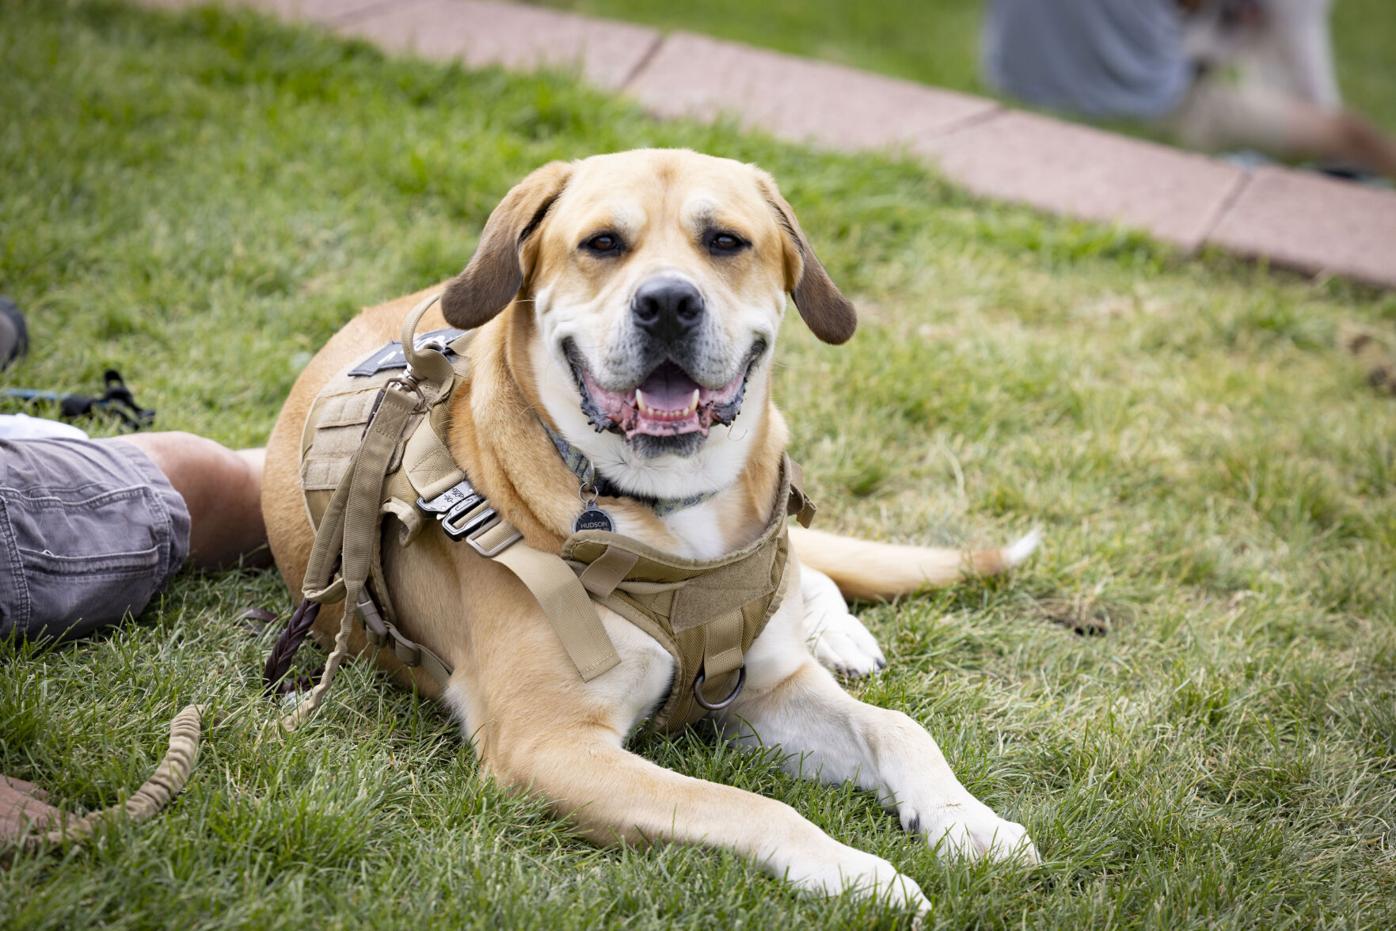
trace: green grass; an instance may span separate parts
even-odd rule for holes
[[[758,161],[777,175],[833,274],[862,307],[863,329],[848,348],[822,347],[794,322],[784,332],[778,390],[826,526],[905,540],[988,542],[1044,524],[1047,549],[1020,573],[859,612],[887,647],[892,668],[857,692],[927,723],[968,786],[1005,815],[1027,823],[1047,861],[1039,870],[940,862],[859,792],[794,782],[768,757],[739,756],[701,729],[671,741],[641,739],[638,750],[663,765],[782,798],[837,837],[890,859],[926,888],[938,927],[1391,927],[1396,921],[1396,584],[1396,407],[1372,393],[1333,342],[1342,325],[1396,328],[1396,297],[1285,276],[1213,256],[1190,262],[1133,235],[976,202],[907,162],[816,154],[725,128],[660,123],[560,76],[516,77],[399,60],[242,14],[202,11],[178,18],[95,4],[12,0],[0,6],[0,285],[31,313],[34,351],[4,382],[81,391],[116,364],[167,429],[194,430],[234,446],[262,442],[299,367],[358,307],[416,289],[462,266],[490,206],[528,169],[548,159],[642,145],[682,145]],[[0,876],[3,927],[777,927],[894,925],[905,917],[803,898],[731,856],[695,849],[603,851],[584,844],[533,801],[509,797],[483,778],[448,718],[359,665],[346,670],[315,723],[288,739],[271,736],[256,677],[272,634],[253,635],[231,618],[247,603],[287,606],[275,573],[182,574],[156,606],[109,636],[57,651],[0,647],[0,771],[45,785],[71,809],[109,805],[145,778],[163,750],[165,723],[185,701],[210,701],[219,715],[187,792],[156,821],[113,829],[90,847],[18,858]],[[1081,637],[1064,627],[1082,618],[1110,626],[1107,636]]]
[[[980,29],[985,0],[881,0],[871,3],[850,3],[843,0],[711,0],[687,3],[664,0],[529,0],[536,3],[672,29],[690,30],[977,94],[994,95],[984,84],[979,69]],[[1396,12],[1389,0],[1340,0],[1334,7],[1332,30],[1340,80],[1350,106],[1396,132],[1396,86],[1392,70],[1392,51],[1396,46]]]

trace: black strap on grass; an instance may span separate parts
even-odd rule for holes
[[[98,396],[78,394],[65,394],[37,389],[11,388],[0,390],[0,396],[15,399],[29,405],[48,403],[57,404],[61,418],[70,420],[98,413],[116,417],[125,429],[131,432],[138,431],[153,424],[156,414],[155,410],[141,407],[117,370],[109,369],[104,374],[105,392]]]
[[[288,678],[289,669],[299,648],[308,635],[318,615],[321,605],[308,599],[302,599],[290,618],[267,658],[263,672],[264,690],[268,697],[273,698],[311,688],[319,678],[324,667],[307,677]]]

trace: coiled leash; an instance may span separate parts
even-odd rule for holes
[[[49,846],[83,841],[91,837],[101,825],[123,818],[131,822],[143,821],[158,813],[185,787],[197,759],[204,711],[202,706],[191,704],[182,709],[171,722],[169,745],[164,758],[150,778],[124,802],[71,820],[65,815],[57,828],[25,836],[20,843],[24,850],[36,850]]]

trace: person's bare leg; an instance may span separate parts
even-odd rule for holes
[[[136,433],[102,442],[122,442],[137,446],[153,461],[185,501],[191,518],[190,561],[199,568],[222,568],[242,562],[248,565],[269,565],[270,558],[260,504],[260,489],[265,452],[261,449],[231,450],[212,440],[183,432]]]
[[[1333,140],[1332,158],[1365,167],[1390,179],[1396,180],[1396,140],[1364,119],[1347,111],[1329,115],[1329,127],[1324,136]]]
[[[1363,119],[1347,111],[1329,111],[1293,95],[1254,85],[1234,86],[1205,77],[1198,82],[1171,121],[1186,146],[1205,149],[1252,147],[1281,158],[1306,158],[1341,162],[1396,179],[1396,141]]]

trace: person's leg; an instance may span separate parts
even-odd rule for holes
[[[1396,179],[1396,141],[1358,117],[1344,111],[1331,112],[1293,96],[1255,85],[1233,85],[1220,78],[1201,77],[1171,121],[1185,145],[1209,150],[1248,146],[1284,158],[1306,158],[1347,162]]]
[[[0,640],[16,634],[20,639],[72,639],[118,622],[128,612],[139,613],[187,559],[191,520],[183,500],[147,455],[130,445],[95,442],[84,438],[46,438],[38,439],[0,439]]]
[[[139,614],[188,559],[206,569],[242,560],[254,563],[268,562],[260,505],[261,450],[234,452],[210,440],[186,434],[163,433],[94,441],[68,438],[0,440],[0,637],[73,639],[118,622],[128,613]]]
[[[0,440],[0,637],[73,639],[140,612],[187,558],[203,568],[238,562],[269,562],[259,500],[264,451],[255,449],[234,452],[213,441],[185,433],[154,433],[94,441],[83,438]],[[44,790],[0,774],[0,848],[57,819],[61,814],[46,803]]]
[[[1334,65],[1329,24],[1331,0],[1265,0],[1262,15],[1249,51],[1253,60],[1249,63],[1254,79],[1280,90],[1286,90],[1299,99],[1327,112],[1336,113],[1342,109],[1342,102]]]
[[[196,567],[214,569],[242,562],[251,565],[269,565],[270,559],[260,505],[260,492],[264,449],[231,450],[212,440],[187,432],[135,433],[98,442],[132,444],[146,454],[184,500],[190,515],[190,560]]]

